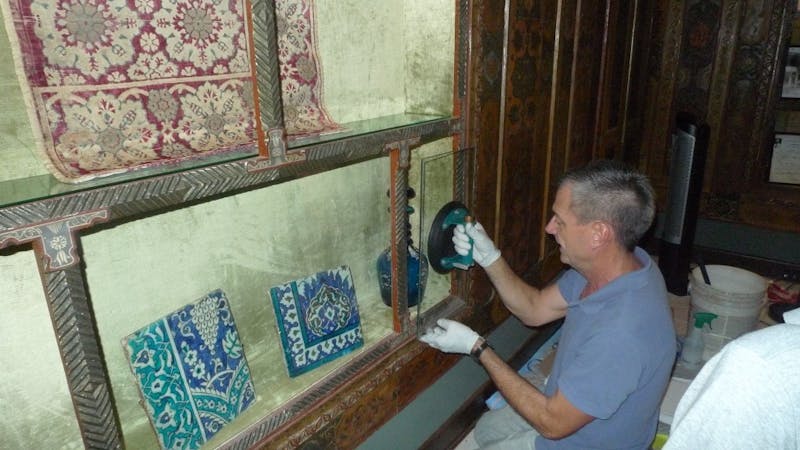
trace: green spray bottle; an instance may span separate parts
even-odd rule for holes
[[[691,330],[683,345],[681,353],[681,360],[686,367],[691,368],[696,368],[702,361],[705,345],[703,335],[703,330],[706,325],[711,329],[711,323],[718,315],[707,312],[696,312],[694,315],[694,326]]]

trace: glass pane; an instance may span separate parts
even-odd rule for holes
[[[452,141],[440,142],[422,147],[412,160],[412,169],[410,175],[410,184],[420,192],[416,205],[419,215],[416,221],[412,222],[412,233],[422,253],[429,259],[431,254],[428,244],[428,240],[435,217],[443,206],[455,199],[455,187],[454,170],[456,158],[464,157],[468,158],[467,153],[471,150],[452,151]],[[441,274],[432,269],[429,264],[427,272],[427,283],[423,300],[417,306],[417,318],[421,317],[453,293],[451,291],[451,277],[449,273]]]
[[[218,288],[227,295],[251,373],[257,399],[248,409],[208,443],[211,448],[282,405],[393,332],[391,310],[380,301],[374,258],[389,242],[389,218],[385,206],[389,172],[386,158],[380,158],[270,187],[131,222],[84,237],[82,244],[92,301],[126,444],[133,448],[158,448],[120,342],[125,336]],[[365,343],[362,348],[293,378],[289,378],[277,331],[276,315],[267,292],[272,287],[344,265],[351,268]]]

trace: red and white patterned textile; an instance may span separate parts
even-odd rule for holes
[[[318,56],[315,19],[313,0],[276,0],[276,15],[283,108],[285,126],[289,139],[338,131],[343,129],[331,119],[325,108],[323,99],[321,66]]]
[[[45,164],[60,181],[78,182],[112,174],[252,147],[256,139],[250,53],[245,0],[2,0],[5,18],[23,90],[26,95]],[[312,0],[277,0],[279,23],[286,25],[279,40],[285,103],[289,104],[286,122],[287,133],[313,133],[336,127],[323,108],[314,39]]]

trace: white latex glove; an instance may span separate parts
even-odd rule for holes
[[[441,351],[448,353],[453,353],[470,354],[480,335],[467,326],[455,321],[447,319],[437,319],[437,326],[427,331],[419,340]]]
[[[479,222],[474,223],[469,223],[465,226],[460,224],[455,227],[454,232],[453,240],[455,251],[460,255],[464,256],[468,254],[471,246],[473,260],[483,267],[487,267],[496,261],[502,255]],[[472,243],[469,242],[471,237]]]

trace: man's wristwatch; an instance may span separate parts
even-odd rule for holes
[[[487,340],[480,336],[478,340],[471,350],[470,355],[480,364],[480,356],[484,350],[490,346]]]

